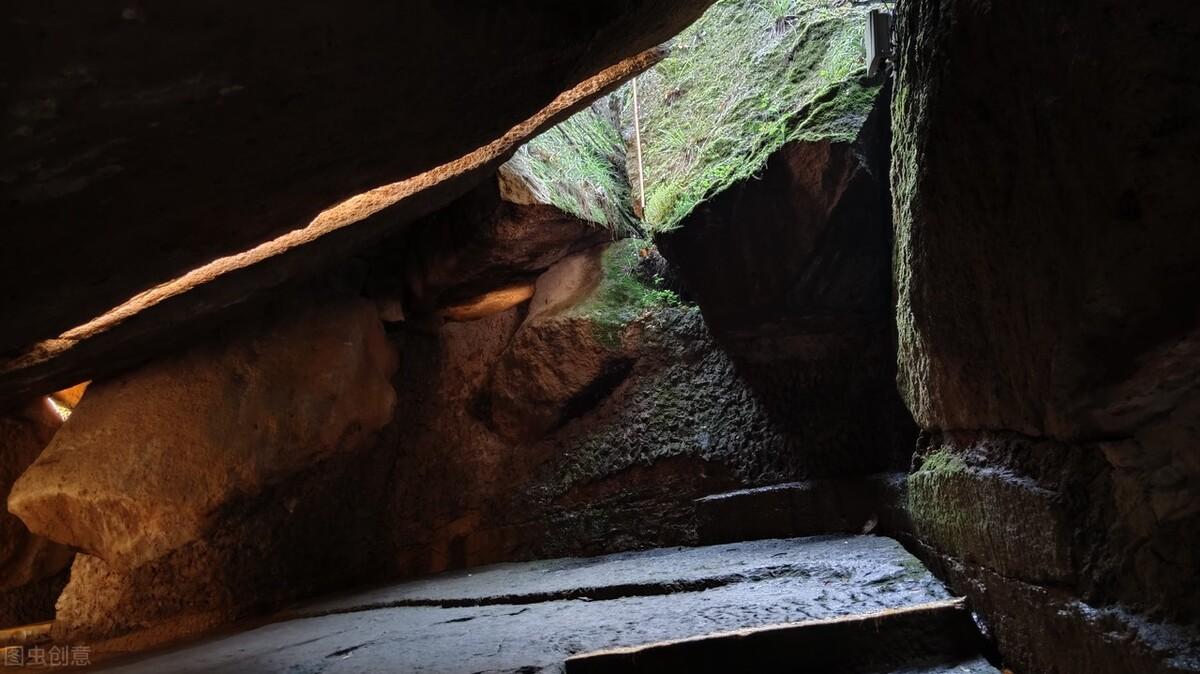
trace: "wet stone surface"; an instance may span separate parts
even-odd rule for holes
[[[500,565],[394,585],[311,603],[285,612],[273,624],[111,664],[107,672],[249,672],[268,671],[302,673],[397,671],[429,672],[560,671],[565,657],[588,651],[703,635],[743,628],[875,612],[946,599],[950,595],[939,582],[895,541],[882,537],[858,536],[767,540],[694,548],[674,548],[617,554],[587,559],[563,559]],[[898,672],[996,672],[981,660],[968,662],[917,664]]]

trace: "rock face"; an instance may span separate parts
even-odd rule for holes
[[[908,406],[927,433],[909,495],[918,538],[960,590],[974,596],[1015,668],[1027,671],[1088,672],[1194,671],[1196,631],[1175,633],[1169,623],[1196,624],[1200,610],[1195,580],[1200,569],[1200,467],[1194,450],[1200,422],[1200,332],[1195,299],[1200,291],[1200,232],[1192,224],[1200,203],[1194,184],[1194,158],[1200,143],[1200,77],[1177,57],[1194,49],[1200,18],[1198,7],[1052,4],[1021,8],[969,2],[909,2],[900,9],[893,176],[896,218],[895,277],[898,296],[899,384]]]
[[[845,451],[869,455],[881,448],[905,447],[915,435],[911,420],[894,390],[893,333],[889,279],[891,232],[887,180],[887,89],[861,103],[856,118],[857,137],[853,142],[827,139],[790,142],[770,157],[759,179],[737,184],[702,204],[675,229],[655,234],[655,241],[703,312],[704,319],[767,404],[777,407],[776,416],[800,428],[847,429]],[[829,402],[800,412],[796,405],[813,403],[810,393],[820,390]]]
[[[332,14],[322,3],[181,3],[166,7],[94,7],[76,12],[38,3],[12,8],[9,36],[3,44],[6,157],[2,186],[5,220],[21,224],[6,231],[0,285],[6,322],[0,341],[0,354],[60,334],[140,292],[220,256],[238,252],[304,225],[325,208],[354,195],[449,162],[497,138],[568,89],[610,65],[663,42],[698,17],[708,3],[624,0],[595,7],[552,5],[456,9],[435,3],[390,7],[361,3]],[[88,227],[78,227],[77,213],[88,213]]]
[[[396,360],[373,307],[363,300],[290,305],[251,328],[111,380],[94,383],[66,427],[14,486],[8,505],[35,532],[86,551],[120,570],[144,564],[209,534],[224,506],[244,494],[254,494],[316,462],[360,448],[391,419],[395,397],[389,380]]]
[[[151,562],[131,568],[118,568],[92,555],[78,554],[71,570],[70,579],[57,602],[53,636],[62,643],[86,643],[123,636],[123,649],[138,649],[157,642],[182,638],[247,615],[262,613],[299,598],[385,578],[393,570],[394,538],[381,512],[391,496],[393,455],[368,447],[314,463],[281,482],[254,493],[240,495],[222,508],[218,525],[203,538],[188,543]]]
[[[598,291],[604,275],[602,247],[567,258],[539,278],[531,305],[520,329],[513,335],[491,376],[490,397],[490,421],[497,431],[508,438],[521,440],[537,438],[561,422],[573,401],[585,404],[581,398],[594,389],[604,389],[605,379],[618,381],[629,373],[630,361],[617,349],[597,338],[596,325],[584,316],[571,316],[571,309]],[[568,359],[555,354],[571,354]],[[603,395],[604,390],[596,390],[594,394]]]
[[[759,179],[742,182],[702,204],[676,228],[655,236],[664,256],[674,263],[716,333],[729,336],[771,331],[789,323],[838,323],[885,322],[890,313],[891,224],[887,186],[887,91],[878,95],[872,115],[863,123],[856,142],[824,140],[790,142],[771,156]]]
[[[5,509],[0,515],[0,628],[50,619],[53,615],[54,600],[64,581],[60,573],[69,565],[74,553],[67,547],[31,533],[21,521]],[[16,480],[46,447],[62,422],[46,400],[40,399],[0,418],[0,492],[6,498]]]
[[[543,272],[563,257],[611,238],[612,233],[599,226],[574,217],[553,206],[535,202],[517,203],[504,199],[496,181],[488,181],[451,206],[415,223],[404,236],[396,237],[375,253],[373,292],[401,297],[408,314],[421,315],[461,303],[493,290],[516,283],[532,283]]]
[[[1030,13],[956,2],[944,8],[920,1],[902,13],[902,58],[896,103],[895,192],[902,390],[919,423],[928,428],[961,429],[996,428],[1067,439],[1129,434],[1150,419],[1179,406],[1200,373],[1195,297],[1200,289],[1200,231],[1187,223],[1200,206],[1200,195],[1189,188],[1192,151],[1200,144],[1200,130],[1194,124],[1198,94],[1196,76],[1175,57],[1190,48],[1200,10],[1161,7],[1168,28],[1134,8],[1106,2],[1103,9],[1046,5]],[[1086,72],[1045,73],[1044,64],[1069,60],[1089,63]],[[1015,39],[1031,48],[1016,59],[1004,44]]]
[[[670,293],[643,284],[634,273],[646,244],[628,239],[565,258],[540,278],[530,305],[468,323],[448,323],[431,331],[406,330],[398,417],[407,425],[396,437],[396,454],[406,458],[396,474],[395,524],[403,573],[422,573],[503,560],[590,553],[696,542],[695,497],[732,488],[807,477],[873,472],[895,464],[891,448],[880,434],[870,399],[874,373],[843,360],[814,363],[808,358],[778,359],[756,367],[740,365],[713,339],[695,307],[680,306]],[[853,422],[839,422],[848,409],[854,410]]]

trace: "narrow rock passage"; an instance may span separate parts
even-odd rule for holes
[[[498,565],[389,586],[310,603],[281,613],[272,624],[109,665],[104,671],[133,672],[407,672],[560,671],[569,656],[601,649],[630,646],[778,624],[874,613],[950,599],[944,587],[896,542],[883,537],[857,536],[767,540],[693,548],[660,549],[584,559],[562,559]],[[895,672],[996,672],[980,658],[968,661],[907,663]]]

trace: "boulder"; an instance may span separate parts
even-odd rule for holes
[[[94,382],[64,429],[14,486],[8,505],[31,530],[94,555],[118,570],[141,565],[209,534],[223,508],[238,498],[255,494],[313,464],[364,445],[391,420],[395,396],[389,379],[397,364],[373,304],[359,299],[319,299],[279,305],[250,324],[235,327],[175,358],[156,361],[114,379]]]
[[[8,627],[53,619],[55,602],[66,581],[65,572],[75,554],[70,548],[30,532],[22,521],[6,509],[0,512],[0,627]],[[47,400],[39,399],[0,415],[0,492],[6,499],[13,484],[43,450],[62,424],[62,419]]]
[[[562,421],[572,403],[580,404],[591,389],[603,388],[602,377],[621,379],[629,371],[629,359],[618,339],[608,343],[598,338],[597,330],[604,330],[585,309],[600,300],[622,276],[621,269],[605,270],[605,261],[611,266],[630,261],[630,242],[619,242],[610,246],[598,246],[562,260],[538,279],[527,316],[493,370],[490,395],[491,423],[503,435],[514,440],[529,440],[539,437]],[[593,394],[602,395],[604,391],[594,390]]]
[[[22,521],[5,509],[0,515],[0,592],[18,587],[53,576],[68,566],[73,555],[71,550],[42,536],[32,534]],[[12,413],[0,416],[0,457],[4,458],[0,466],[0,492],[7,498],[18,479],[41,454],[62,424],[62,420],[47,400],[39,399]]]
[[[248,615],[260,614],[297,599],[386,579],[395,574],[395,541],[386,508],[391,492],[395,460],[386,442],[332,455],[256,492],[238,495],[222,506],[218,522],[205,535],[148,562],[131,568],[114,565],[87,553],[78,554],[55,606],[52,636],[61,643],[89,643],[122,636],[120,650],[142,649],[165,640],[177,640]]]
[[[716,334],[727,337],[770,331],[774,325],[795,325],[792,331],[818,330],[821,323],[885,322],[890,310],[891,223],[887,193],[887,134],[886,89],[873,98],[875,109],[859,129],[859,139],[853,142],[827,139],[792,141],[772,154],[757,179],[737,183],[699,206],[675,228],[656,235],[655,240],[663,254],[676,268]]]

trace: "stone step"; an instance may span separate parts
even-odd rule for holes
[[[739,671],[804,673],[919,673],[948,672],[994,673],[998,671],[979,656],[982,641],[962,599],[951,599],[908,607],[814,621],[758,627],[581,654],[566,659],[565,674],[634,674],[640,672],[726,672]]]
[[[849,534],[907,531],[908,527],[901,500],[904,492],[905,477],[904,473],[886,473],[861,477],[820,479],[786,483],[711,495],[696,500],[697,534],[702,545],[737,541],[844,533]]]
[[[490,671],[562,671],[568,657],[606,649],[641,646],[709,635],[868,614],[879,625],[883,614],[947,601],[956,606],[946,588],[894,540],[877,536],[842,536],[749,541],[693,548],[666,548],[600,556],[502,564],[389,585],[306,603],[278,615],[268,624],[247,625],[199,643],[163,650],[120,663],[108,661],[109,671],[143,674],[178,672],[320,671],[333,672],[424,671],[451,674]],[[946,638],[933,616],[930,639]],[[917,637],[898,638],[891,648],[898,654],[902,644]],[[954,622],[950,637],[969,626]]]

